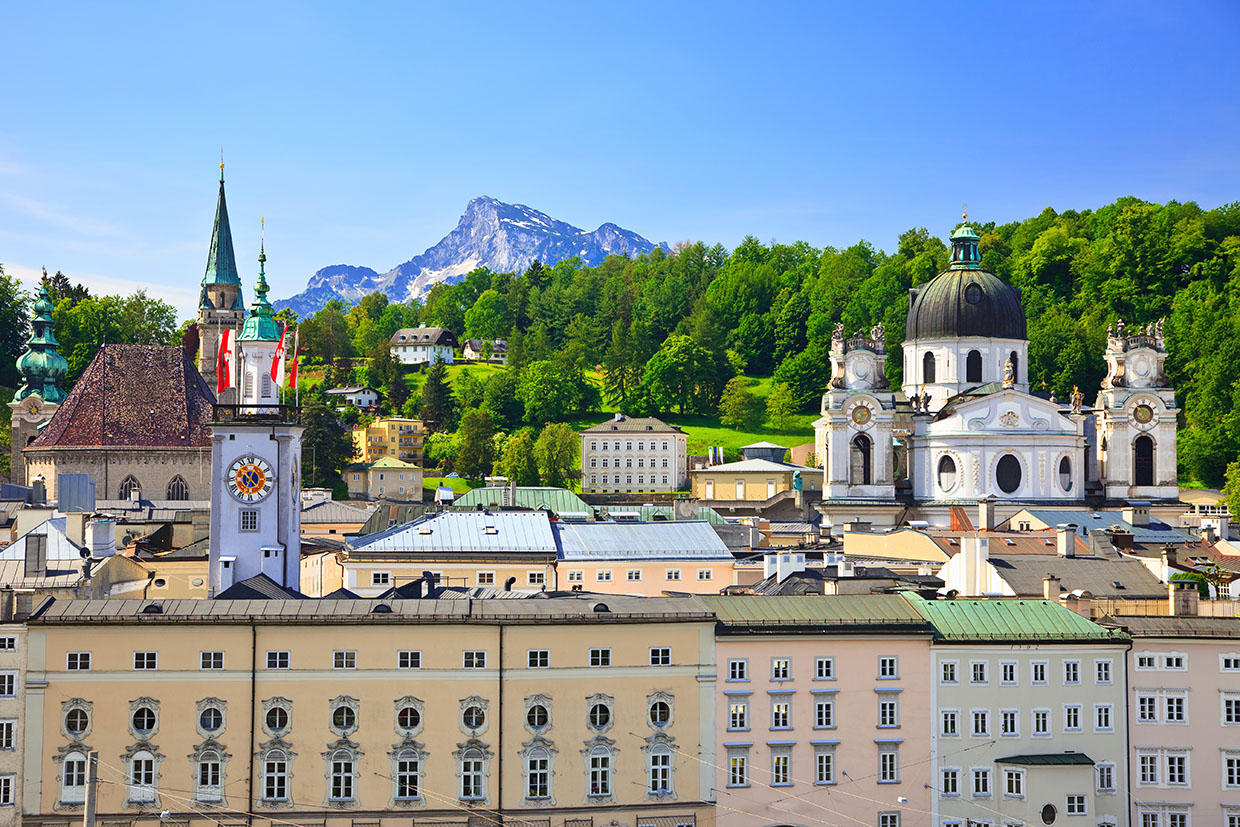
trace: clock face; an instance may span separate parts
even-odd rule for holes
[[[1133,411],[1133,415],[1134,419],[1137,423],[1144,424],[1151,422],[1154,416],[1154,410],[1148,405],[1142,404],[1135,407]]]
[[[269,463],[257,456],[247,455],[239,458],[230,465],[226,477],[227,486],[232,495],[241,502],[250,503],[261,501],[270,493],[274,485],[274,472]]]
[[[871,412],[869,408],[863,405],[859,405],[852,410],[851,415],[852,421],[859,426],[867,424],[871,418]]]

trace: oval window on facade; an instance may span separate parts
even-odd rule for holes
[[[527,722],[532,729],[540,729],[544,728],[548,725],[549,717],[547,709],[543,705],[536,704],[531,706],[527,713]]]
[[[415,729],[421,724],[419,711],[414,706],[405,706],[398,713],[398,724],[401,729],[410,730]]]
[[[950,491],[955,487],[957,479],[957,468],[953,459],[949,456],[943,456],[940,460],[938,467],[938,481],[940,489],[944,491]]]
[[[481,727],[485,721],[485,714],[481,707],[475,706],[470,706],[464,711],[463,718],[465,726],[469,729],[477,729]]]
[[[1012,494],[1020,488],[1022,476],[1022,469],[1019,461],[1014,455],[1006,454],[999,461],[996,467],[996,482],[1001,491],[1007,494]]]
[[[1060,487],[1066,492],[1072,490],[1072,482],[1071,463],[1068,457],[1063,457],[1060,462],[1058,470]]]
[[[223,716],[221,710],[215,707],[207,707],[201,712],[200,719],[200,726],[203,731],[208,732],[214,732],[220,729],[223,723]]]
[[[68,732],[73,735],[79,735],[85,732],[89,726],[89,717],[87,711],[80,709],[72,709],[67,714],[65,720],[65,727]]]
[[[965,289],[965,299],[968,304],[973,305],[977,305],[982,301],[983,293],[982,288],[976,283],[970,282]]]

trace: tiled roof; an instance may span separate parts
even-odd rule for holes
[[[618,420],[614,418],[605,422],[583,429],[582,434],[602,434],[614,432],[627,433],[684,433],[678,426],[670,425],[655,417],[631,417],[625,416]]]
[[[1046,555],[1016,555],[994,554],[993,547],[988,560],[997,573],[1013,590],[1017,596],[1041,596],[1043,592],[1043,581],[1049,574],[1059,578],[1062,592],[1085,590],[1096,596],[1135,598],[1150,597],[1163,598],[1167,596],[1166,586],[1141,562],[1134,560],[1088,557],[1069,558]]]
[[[583,560],[732,560],[734,556],[707,521],[673,521],[635,522],[557,522],[552,525],[561,559],[566,561]]]
[[[1056,603],[1044,600],[990,599],[925,600],[915,595],[905,594],[904,598],[934,626],[936,640],[953,642],[1030,641],[1108,641],[1125,639],[1121,633],[1100,626]]]
[[[961,537],[974,537],[987,540],[990,553],[1007,555],[1026,554],[1044,556],[1054,556],[1058,553],[1056,532],[1052,530],[1021,532],[942,532],[933,529],[923,532],[929,535],[935,544],[946,553],[953,556],[961,550],[960,541]],[[1074,535],[1075,554],[1080,558],[1091,558],[1091,550],[1088,541],[1079,535]]]
[[[695,599],[716,614],[718,622],[725,627],[768,626],[831,626],[885,626],[916,630],[930,630],[926,619],[899,595],[832,595],[758,596],[738,595],[734,596],[702,596]]]
[[[131,345],[108,344],[101,347],[71,392],[30,448],[85,447],[209,448],[211,444],[209,423],[213,414],[214,396],[181,346]]]

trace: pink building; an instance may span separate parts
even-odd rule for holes
[[[698,598],[717,614],[717,648],[716,825],[726,827],[858,823],[880,827],[930,827],[932,823],[929,783],[930,721],[930,624],[899,595],[811,595],[807,596],[743,596]]]

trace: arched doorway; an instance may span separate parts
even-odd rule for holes
[[[966,360],[966,382],[974,383],[978,383],[982,382],[982,357],[979,351],[973,350],[968,353]]]
[[[854,485],[871,485],[871,472],[872,446],[870,438],[864,434],[859,434],[852,440],[850,456],[850,483]]]
[[[1151,486],[1155,485],[1154,441],[1149,435],[1141,435],[1134,441],[1134,471],[1133,478],[1135,486]]]

